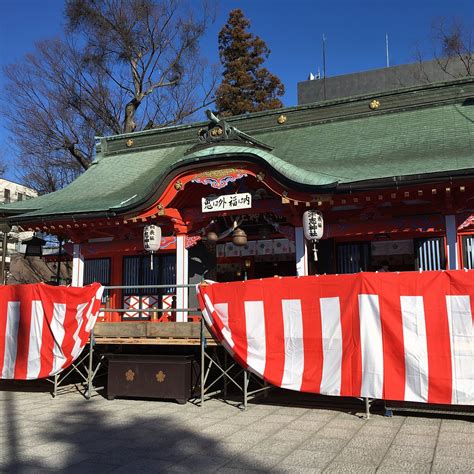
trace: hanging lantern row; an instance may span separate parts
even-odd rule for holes
[[[154,225],[148,225],[144,227],[143,234],[143,238],[144,248],[148,253],[149,251],[151,256],[150,265],[150,269],[153,270],[153,256],[154,252],[156,252],[160,249],[162,234],[160,226]]]
[[[324,225],[323,216],[321,212],[316,210],[309,210],[304,212],[303,217],[303,227],[305,238],[309,241],[313,242],[313,246],[314,260],[317,261],[318,260],[317,253],[317,249],[316,245],[318,241],[322,238],[324,231]]]

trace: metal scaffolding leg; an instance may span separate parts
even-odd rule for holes
[[[93,330],[91,330],[90,335],[89,342],[89,346],[88,369],[88,374],[86,399],[90,401],[92,394],[92,389],[94,373],[93,372],[93,350],[94,341]]]
[[[209,354],[205,333],[205,323],[201,318],[200,335],[200,395],[200,406],[204,406],[205,397],[221,394],[224,400],[227,400],[229,383],[234,384],[243,395],[243,410],[247,409],[249,398],[254,398],[258,392],[265,392],[271,388],[268,384],[251,377],[253,375],[242,368],[232,358],[229,363],[229,355],[225,349],[223,359],[218,354],[216,346]],[[251,378],[253,380],[261,387],[255,390],[249,391]],[[210,390],[223,378],[223,385],[218,389]],[[243,373],[243,382],[239,379]]]
[[[205,386],[205,344],[204,323],[203,318],[201,318],[200,329],[200,354],[201,358],[200,371],[200,393],[201,401],[200,406],[203,407],[204,403],[205,389],[204,384]]]
[[[366,418],[367,420],[370,419],[370,403],[369,398],[365,397],[364,400],[365,400]]]
[[[247,410],[248,395],[247,390],[248,392],[248,372],[245,370],[244,369],[243,376],[243,382],[244,386],[243,387],[243,398],[244,398],[243,402],[244,406],[244,410]]]
[[[58,389],[59,375],[60,374],[56,374],[55,376],[54,374],[54,383],[53,394],[53,398],[56,398]]]
[[[227,398],[228,381],[226,376],[224,376],[223,381],[223,395],[225,401]],[[228,363],[228,355],[226,349],[224,352],[224,371],[227,371]]]

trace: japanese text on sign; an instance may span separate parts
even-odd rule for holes
[[[202,212],[208,212],[225,211],[243,209],[251,208],[252,204],[252,199],[250,193],[242,193],[238,194],[226,195],[219,196],[202,198]]]

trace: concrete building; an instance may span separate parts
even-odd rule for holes
[[[7,204],[30,199],[37,197],[38,193],[34,190],[21,184],[5,179],[0,179],[0,204]],[[10,233],[8,236],[7,252],[4,271],[8,273],[10,269],[11,256],[19,252],[19,241],[17,237],[17,233]],[[1,273],[3,253],[3,233],[2,231],[0,241],[0,273]]]
[[[298,83],[298,104],[302,105],[325,100],[331,100],[355,96],[370,93],[378,93],[407,87],[422,86],[431,83],[442,82],[466,76],[466,67],[459,61],[452,60],[445,66],[445,60],[442,65],[436,60],[432,60],[377,69],[331,77],[303,81]]]
[[[0,203],[7,204],[14,202],[20,201],[37,197],[38,193],[34,190],[28,187],[15,182],[4,179],[0,179]]]

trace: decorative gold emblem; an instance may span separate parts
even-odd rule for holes
[[[181,181],[179,180],[175,182],[174,186],[177,191],[180,191],[183,187],[183,185]]]
[[[256,174],[256,178],[258,182],[259,180],[260,182],[264,180],[265,176],[265,175],[261,170],[260,172]]]
[[[217,137],[221,136],[224,132],[222,128],[223,127],[217,126],[210,130],[210,135],[213,137]]]
[[[161,370],[155,375],[157,382],[161,383],[164,382],[165,378],[166,378],[166,374],[162,371]]]
[[[135,375],[134,371],[130,369],[126,372],[125,373],[125,378],[127,382],[131,382],[134,381]]]
[[[157,207],[159,217],[160,216],[161,216],[165,214],[164,206],[161,204],[160,203]]]
[[[209,170],[198,174],[193,178],[196,179],[200,179],[209,178],[218,179],[234,174],[245,174],[245,170],[241,169],[229,168],[223,168],[221,169]]]
[[[380,106],[380,101],[374,99],[370,102],[369,107],[371,110],[375,110],[379,108]]]
[[[134,141],[133,139],[128,139],[126,143],[127,147],[131,147],[133,145]]]
[[[278,124],[284,124],[287,120],[287,116],[286,116],[282,114],[283,115],[280,115],[277,119]]]

